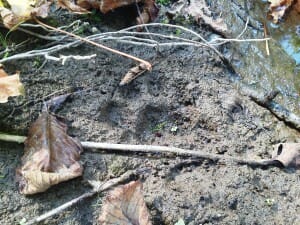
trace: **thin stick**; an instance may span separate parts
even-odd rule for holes
[[[93,196],[97,193],[99,193],[109,189],[114,186],[130,179],[132,176],[137,174],[137,172],[132,170],[130,170],[120,176],[120,177],[112,179],[104,183],[103,185],[99,186],[94,186],[92,191],[86,193],[68,202],[41,215],[23,224],[26,225],[31,225],[45,220],[48,218],[60,213],[66,209],[73,206],[81,201],[85,199]],[[93,185],[93,181],[89,183]],[[98,183],[100,182],[95,182]]]
[[[93,151],[98,151],[100,150],[109,151],[109,150],[125,152],[141,153],[162,154],[175,154],[175,156],[191,157],[195,157],[212,160],[213,161],[221,161],[232,162],[240,164],[245,164],[251,166],[263,166],[270,165],[269,160],[260,160],[262,161],[249,160],[235,157],[220,155],[209,153],[207,153],[195,150],[189,150],[173,147],[162,146],[144,145],[140,145],[118,144],[105,143],[93,142],[81,142],[82,146],[86,149],[90,149]]]
[[[274,92],[269,93],[271,94],[261,93],[246,84],[241,83],[239,84],[240,88],[240,92],[244,95],[250,97],[253,101],[269,110],[272,113],[278,118],[283,121],[300,131],[300,117],[292,112],[290,111],[286,108],[273,100],[276,96],[277,95],[272,95]]]
[[[144,60],[128,54],[114,49],[110,48],[106,46],[90,40],[82,37],[78,35],[62,30],[48,25],[42,22],[36,18],[34,18],[37,23],[50,29],[73,37],[82,41],[98,47],[106,50],[123,56],[134,60],[139,62],[145,64],[147,68],[147,70],[151,70],[152,67],[150,63]]]
[[[189,150],[173,147],[162,146],[144,145],[117,144],[108,143],[92,142],[80,142],[85,149],[89,149],[95,152],[101,150],[109,152],[110,151],[119,151],[128,153],[129,152],[137,153],[166,154],[178,156],[189,157],[195,157],[212,160],[213,161],[223,161],[249,165],[250,166],[263,166],[270,165],[269,160],[265,160],[257,161],[234,157],[215,154],[202,152],[195,150]],[[5,137],[4,139],[0,134],[0,141],[8,141],[21,143],[21,140],[25,141],[26,137],[22,136],[14,136],[13,134],[11,138]],[[5,136],[10,136],[9,134]]]
[[[12,135],[8,134],[0,133],[0,140],[2,141],[11,142],[15,142],[20,144],[24,142],[26,138],[25,136]]]

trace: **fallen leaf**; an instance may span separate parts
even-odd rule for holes
[[[276,23],[283,17],[287,9],[289,9],[292,4],[293,4],[294,0],[269,0],[267,1],[271,3],[269,7],[269,9],[270,13],[273,18],[273,22]]]
[[[89,11],[87,9],[76,4],[73,1],[69,0],[58,0],[57,2],[57,6],[70,11],[78,14],[82,14],[89,13]]]
[[[9,76],[8,75],[2,68],[0,64],[0,103],[5,103],[8,101],[8,97],[18,96],[23,94],[24,93],[24,89],[19,77],[19,72],[16,73],[16,74]]]
[[[65,8],[75,13],[85,13],[89,12],[90,9],[98,9],[104,14],[117,8],[132,4],[139,2],[143,2],[143,9],[140,16],[136,19],[138,24],[145,23],[152,21],[156,18],[158,13],[158,9],[155,3],[155,0],[118,0],[120,1],[112,0],[76,0],[78,1],[70,0],[58,0],[58,6]]]
[[[272,154],[272,160],[280,161],[279,162],[283,164],[282,165],[286,167],[290,167],[298,169],[300,168],[300,143],[279,143],[281,144],[274,145],[274,150]]]
[[[82,175],[83,169],[79,162],[80,154],[82,151],[81,143],[66,134],[67,125],[60,121],[54,116],[44,111],[32,125],[29,130],[28,137],[25,143],[25,152],[22,158],[22,164],[21,168],[17,169],[17,180],[19,184],[19,189],[21,193],[26,195],[33,194],[45,191],[51,186],[56,184]]]
[[[300,12],[300,0],[297,0],[294,6],[294,8],[299,14]]]
[[[129,183],[116,188],[109,193],[102,208],[102,212],[99,218],[100,225],[118,224],[135,225],[151,225],[150,216],[143,198],[142,189],[142,185],[140,181],[133,181]]]
[[[2,3],[0,6],[0,15],[2,19],[3,23],[7,28],[11,29],[23,22],[32,18],[33,15],[45,18],[48,14],[49,7],[51,3],[46,0],[6,0],[9,5],[9,7],[4,7],[5,4]]]
[[[148,70],[146,65],[143,63],[138,64],[140,65],[131,68],[125,75],[122,79],[119,85],[122,86],[128,84],[133,80]]]

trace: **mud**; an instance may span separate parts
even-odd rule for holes
[[[38,70],[37,59],[24,60],[4,65],[11,72],[22,67],[22,81],[26,88],[26,98],[17,98],[1,109],[1,131],[7,131],[19,134],[26,134],[28,127],[38,116],[43,104],[40,100],[57,91],[65,92],[77,91],[56,113],[67,120],[70,135],[75,136],[83,141],[92,141],[118,143],[164,145],[231,156],[253,159],[270,158],[273,144],[290,141],[299,142],[299,132],[288,127],[265,109],[257,105],[246,97],[239,94],[231,82],[233,76],[214,52],[206,48],[181,47],[168,49],[158,53],[153,49],[109,43],[113,47],[151,61],[155,64],[152,71],[146,73],[128,85],[120,87],[119,83],[123,75],[134,65],[132,61],[86,45],[63,51],[64,55],[77,54],[84,55],[97,54],[97,57],[87,61],[68,60],[65,65],[50,61]],[[87,184],[88,179],[106,180],[119,175],[130,169],[150,167],[152,171],[144,177],[144,194],[154,225],[174,225],[181,217],[187,225],[212,224],[256,224],[273,225],[300,224],[299,211],[300,204],[299,187],[299,172],[280,168],[253,168],[232,163],[219,163],[206,160],[177,158],[167,158],[147,155],[83,152],[81,160],[85,168],[83,177],[57,185],[44,193],[26,197],[19,194],[14,181],[14,173],[24,149],[22,145],[0,142],[0,220],[4,225],[17,224],[25,218],[29,220],[82,194],[91,189]],[[96,223],[104,196],[100,194],[90,199],[86,200],[58,215],[47,220],[41,224],[87,225]],[[213,32],[208,28],[204,29],[192,24],[192,28],[208,37]],[[98,27],[101,30],[111,29],[109,21],[104,19]]]

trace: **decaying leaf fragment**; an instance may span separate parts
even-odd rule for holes
[[[22,166],[17,171],[17,180],[19,184],[19,189],[21,193],[26,195],[33,194],[45,191],[51,186],[56,184],[82,175],[83,169],[79,162],[80,154],[82,151],[81,143],[66,134],[67,125],[60,121],[54,116],[44,111],[32,125],[29,130],[28,137],[25,143],[25,152],[22,158]]]
[[[142,189],[142,185],[140,181],[133,181],[129,183],[116,188],[109,193],[103,206],[101,216],[100,214],[99,221],[101,225],[119,224],[134,225],[151,225],[150,216],[143,198]]]
[[[7,4],[3,4],[3,0],[0,0],[0,13],[3,23],[7,28],[11,29],[13,28],[20,23],[21,23],[32,18],[33,14],[35,16],[46,18],[48,14],[49,7],[51,3],[50,1],[44,0],[6,0],[4,1],[8,3]],[[9,5],[6,8],[5,5]]]
[[[133,80],[148,70],[146,65],[143,63],[138,64],[140,65],[131,68],[125,75],[122,79],[119,85],[122,86],[128,84]]]
[[[75,13],[85,13],[89,11],[87,10],[94,9],[98,9],[104,14],[110,11],[120,7],[140,2],[144,3],[143,4],[143,10],[140,15],[137,19],[137,23],[139,24],[146,23],[152,21],[156,18],[158,13],[158,9],[156,5],[155,4],[155,0],[100,0],[76,0],[78,1],[70,0],[58,0],[57,4],[61,7],[69,10]]]
[[[8,97],[13,96],[18,96],[23,94],[24,90],[22,83],[20,82],[19,73],[18,71],[16,74],[9,76],[8,75],[2,68],[1,63],[0,65],[0,103],[5,103],[8,101]]]
[[[291,8],[290,7],[294,2],[294,0],[267,0],[271,3],[269,8],[271,16],[273,17],[273,22],[276,23],[283,17],[287,9]]]
[[[281,144],[274,145],[274,150],[272,154],[272,160],[276,160],[280,162],[283,166],[288,167],[290,167],[298,169],[300,168],[300,143],[279,143]]]

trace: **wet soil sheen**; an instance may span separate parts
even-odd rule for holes
[[[60,53],[66,55],[86,55],[97,54],[96,58],[84,61],[69,60],[63,65],[57,62],[49,61],[38,71],[35,59],[22,60],[5,64],[10,73],[17,69],[22,71],[22,81],[25,86],[26,94],[25,98],[18,98],[1,108],[2,118],[0,124],[1,130],[25,135],[29,126],[39,115],[42,105],[38,100],[63,89],[77,91],[55,114],[65,118],[69,127],[68,133],[83,141],[174,146],[197,151],[257,160],[271,157],[272,145],[282,142],[296,142],[300,139],[299,132],[289,128],[265,109],[240,94],[231,83],[232,75],[215,53],[205,48],[181,47],[166,49],[159,53],[154,49],[110,43],[113,47],[148,60],[154,63],[153,70],[139,77],[130,84],[120,87],[119,83],[123,75],[135,64],[130,60],[84,44]],[[19,165],[23,150],[23,145],[0,142],[0,222],[6,225],[17,224],[24,218],[28,220],[64,203],[90,190],[86,180],[95,179],[103,181],[120,175],[130,169],[149,167],[152,171],[145,175],[143,181],[145,199],[154,225],[174,225],[181,217],[186,225],[215,224],[223,224],[296,225],[300,224],[299,172],[278,168],[253,168],[228,162],[214,162],[207,160],[180,158],[166,158],[159,155],[148,155],[83,152],[81,159],[84,169],[84,176],[58,185],[43,193],[28,197],[19,194],[14,180],[15,168]],[[104,198],[104,193],[82,202],[58,215],[48,219],[40,224],[88,225],[95,224]],[[191,24],[191,28],[207,37],[214,32],[208,27]],[[111,29],[110,23],[104,19],[99,26],[100,31]]]

